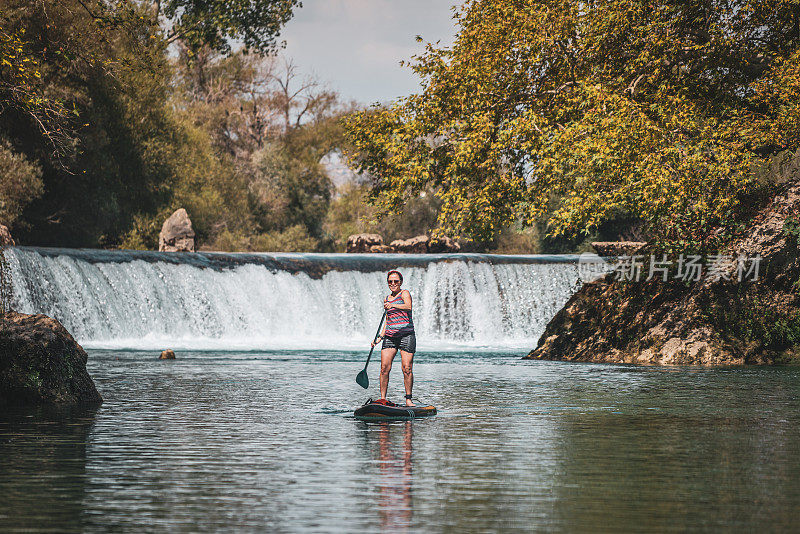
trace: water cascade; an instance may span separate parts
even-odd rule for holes
[[[385,272],[400,267],[414,300],[414,317],[420,350],[533,348],[545,325],[579,286],[576,256],[417,255],[160,253],[124,251],[103,251],[15,247],[6,252],[13,279],[13,307],[23,313],[44,313],[60,320],[82,345],[90,348],[248,350],[289,348],[362,349],[368,342],[382,314],[381,300],[386,293]]]

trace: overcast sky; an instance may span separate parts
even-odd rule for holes
[[[281,37],[287,44],[284,53],[294,61],[302,71],[314,74],[333,89],[339,91],[345,100],[354,99],[364,104],[387,101],[419,91],[418,79],[408,67],[400,67],[399,62],[422,52],[424,43],[417,43],[414,36],[419,35],[426,41],[434,42],[439,40],[446,45],[452,44],[455,32],[451,8],[454,3],[450,0],[302,0],[303,5],[285,27]]]

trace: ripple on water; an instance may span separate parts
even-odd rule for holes
[[[418,354],[415,394],[439,408],[437,417],[409,422],[370,424],[353,420],[351,411],[376,391],[378,365],[370,366],[372,388],[366,392],[353,382],[365,354],[303,351],[179,353],[176,361],[160,362],[147,352],[91,351],[89,368],[107,402],[98,411],[46,412],[6,411],[0,418],[0,519],[9,530],[103,531],[177,530],[372,531],[491,531],[505,529],[677,531],[714,528],[790,528],[800,497],[797,368],[685,369],[518,361],[519,354],[487,353]],[[398,367],[391,376],[390,397],[400,398],[402,377]]]

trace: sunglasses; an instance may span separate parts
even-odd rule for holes
[[[402,283],[398,280],[388,280],[388,284],[390,285],[394,285]]]

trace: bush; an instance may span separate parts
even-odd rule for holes
[[[249,236],[227,230],[221,231],[210,244],[203,246],[204,250],[211,250],[225,252],[240,252],[244,251],[255,252],[314,252],[319,250],[320,241],[309,235],[307,229],[301,225],[294,225],[282,231],[275,231]]]
[[[250,250],[260,252],[312,252],[317,250],[319,244],[318,240],[308,234],[307,229],[301,225],[294,225],[282,231],[275,231],[255,236],[250,240]]]
[[[25,206],[43,193],[42,172],[40,167],[27,159],[24,155],[14,152],[8,142],[0,139],[0,184],[0,223],[7,225],[12,225],[20,215]]]

